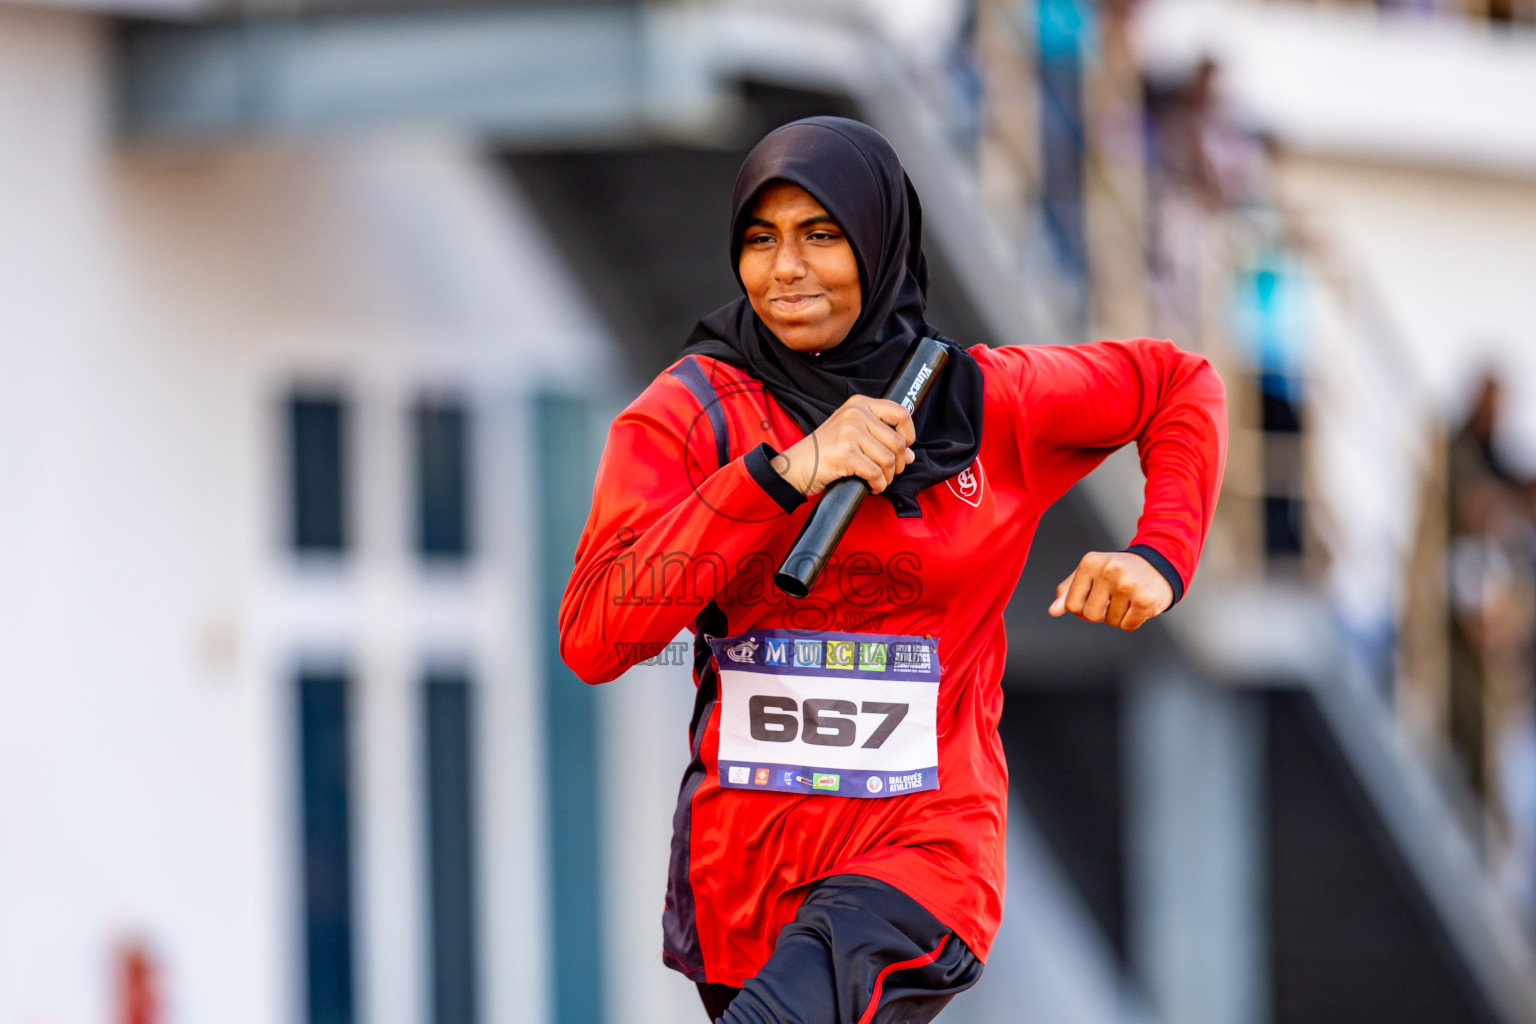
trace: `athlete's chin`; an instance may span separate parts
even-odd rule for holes
[[[842,341],[847,331],[821,324],[787,324],[780,321],[769,325],[774,334],[787,347],[795,351],[805,353],[824,351],[833,348]]]

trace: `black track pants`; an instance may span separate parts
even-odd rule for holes
[[[928,1024],[957,993],[969,988],[981,976],[982,964],[955,934],[910,897],[884,882],[853,875],[838,875],[820,882],[811,891],[792,922],[781,930],[770,960],[740,989],[720,984],[699,984],[700,994],[711,1020],[726,1024]]]

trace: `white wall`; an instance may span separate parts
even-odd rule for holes
[[[0,275],[4,290],[0,351],[0,680],[5,696],[0,734],[0,960],[7,964],[0,992],[0,1019],[70,1022],[108,1020],[106,981],[112,942],[139,929],[174,950],[178,1001],[207,1001],[198,984],[221,985],[235,1004],[257,1002],[249,975],[212,962],[255,958],[250,912],[239,898],[250,874],[234,801],[240,774],[238,705],[224,675],[200,658],[198,641],[230,593],[217,582],[234,548],[225,518],[191,524],[197,502],[220,501],[219,489],[196,494],[194,472],[226,477],[212,457],[210,434],[177,429],[177,410],[198,406],[205,367],[194,364],[176,378],[159,372],[163,349],[137,353],[124,342],[126,309],[113,230],[101,103],[101,40],[89,21],[6,8],[0,14]]]
[[[1333,242],[1381,297],[1419,378],[1449,417],[1462,415],[1475,374],[1488,362],[1504,367],[1510,376],[1509,441],[1527,468],[1536,472],[1536,287],[1536,179],[1499,177],[1399,165],[1384,165],[1298,152],[1283,161],[1282,184],[1289,201],[1325,227]]]

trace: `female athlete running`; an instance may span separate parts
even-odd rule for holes
[[[1002,915],[1007,775],[998,732],[1005,647],[1003,615],[1042,512],[1117,447],[1135,441],[1147,483],[1138,532],[1124,551],[1088,553],[1058,589],[1050,610],[1131,631],[1177,602],[1193,574],[1219,492],[1226,440],[1224,386],[1206,362],[1163,341],[1139,339],[1058,347],[957,345],[917,415],[878,397],[916,337],[939,335],[924,319],[927,281],[918,199],[889,143],[865,124],[832,117],[798,121],[770,133],[748,156],[736,183],[729,250],[744,296],[702,320],[675,362],[612,423],[560,617],[562,657],[588,683],[610,681],[690,627],[694,631],[697,698],[690,728],[692,757],[679,792],[664,917],[664,960],[697,983],[710,1018],[730,1024],[879,1024],[927,1021],[979,976]],[[808,598],[788,599],[770,581],[824,487],[848,475],[865,479],[872,490]]]

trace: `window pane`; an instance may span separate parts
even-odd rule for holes
[[[345,547],[345,474],[344,469],[346,417],[342,402],[336,398],[296,397],[289,402],[292,539],[295,549],[301,552],[341,552]]]
[[[469,504],[470,500],[468,414],[461,404],[453,402],[431,402],[420,405],[415,412],[418,544],[422,555],[464,557],[469,553]]]
[[[433,1024],[473,1024],[476,1018],[473,825],[472,732],[471,686],[461,675],[432,675],[425,684],[426,771],[431,892],[430,897]]]
[[[352,1024],[352,981],[347,688],[345,677],[333,674],[305,674],[299,679],[300,741],[303,817],[303,848],[308,1024]]]

